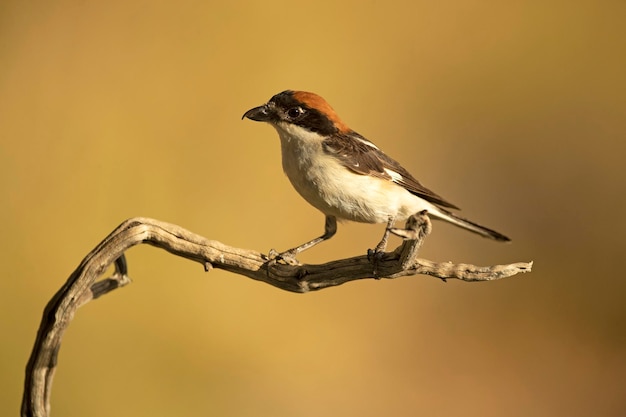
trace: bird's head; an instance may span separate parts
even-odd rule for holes
[[[328,136],[340,133],[347,133],[351,131],[349,127],[343,123],[331,106],[319,95],[309,92],[287,90],[275,95],[264,105],[250,109],[241,117],[257,121],[268,122],[281,131],[298,127],[323,136]]]

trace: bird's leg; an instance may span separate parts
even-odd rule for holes
[[[378,279],[378,264],[382,259],[384,255],[391,229],[395,221],[394,217],[389,217],[385,231],[381,240],[377,245],[374,250],[368,248],[367,254],[368,258],[373,265],[373,271],[374,277]]]
[[[276,252],[274,249],[270,250],[269,256],[271,264],[274,264],[277,260],[281,260],[290,265],[299,265],[299,263],[295,257],[300,253],[324,241],[329,239],[335,235],[337,230],[337,222],[336,217],[327,215],[325,219],[325,229],[324,234],[298,246],[281,253]]]

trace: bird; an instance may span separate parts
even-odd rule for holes
[[[368,249],[368,257],[379,258],[385,251],[390,231],[396,221],[402,221],[414,214],[425,211],[429,217],[442,220],[484,237],[503,242],[510,241],[507,236],[459,216],[451,211],[459,208],[424,186],[417,180],[398,162],[383,152],[380,148],[344,123],[327,101],[314,92],[287,90],[274,95],[266,104],[248,110],[241,118],[270,124],[279,134],[282,157],[282,168],[295,190],[310,204],[325,215],[324,234],[281,253],[272,250],[270,254],[274,261],[281,260],[288,264],[298,265],[297,254],[333,237],[337,231],[337,220],[344,220],[375,224],[387,224],[383,237],[374,250]]]

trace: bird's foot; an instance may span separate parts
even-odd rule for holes
[[[282,261],[282,263],[293,266],[297,266],[302,265],[296,258],[296,253],[290,250],[286,251],[282,253],[277,252],[275,249],[270,249],[268,256],[268,265],[271,266],[275,265],[277,262]]]
[[[367,253],[367,257],[373,267],[373,275],[376,280],[379,280],[380,278],[378,275],[378,268],[379,264],[383,259],[385,252],[377,248],[375,249],[368,249]]]

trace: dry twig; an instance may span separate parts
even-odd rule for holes
[[[48,417],[50,410],[50,393],[62,337],[78,308],[91,300],[129,283],[124,252],[137,244],[145,243],[162,248],[173,254],[201,263],[207,271],[213,268],[222,269],[267,283],[281,289],[294,292],[303,293],[343,284],[350,281],[372,277],[372,265],[366,255],[334,261],[321,265],[292,265],[275,264],[269,267],[267,257],[259,252],[231,247],[202,237],[175,225],[148,218],[133,218],[124,222],[87,255],[62,287],[53,297],[46,306],[32,353],[27,366],[21,413],[23,417]],[[392,232],[407,239],[394,252],[386,253],[377,265],[377,279],[389,279],[419,274],[434,276],[444,280],[452,278],[467,281],[489,281],[507,277],[532,270],[532,262],[482,267],[466,264],[438,263],[417,258],[417,252],[421,244],[430,231],[430,221],[424,212],[409,218],[406,229],[393,229]],[[112,263],[116,266],[114,276],[97,281]]]

